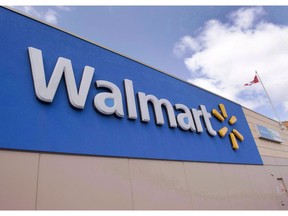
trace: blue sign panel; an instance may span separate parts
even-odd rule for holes
[[[0,98],[1,102],[0,109],[0,148],[30,151],[90,155],[171,160],[226,163],[247,164],[263,164],[247,123],[241,106],[218,96],[123,56],[22,15],[0,7],[0,23],[1,27],[0,42]]]
[[[256,125],[260,135],[260,138],[262,138],[266,139],[280,143],[282,142],[282,140],[280,134],[278,132],[265,127],[265,126],[260,125]]]

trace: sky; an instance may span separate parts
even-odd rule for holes
[[[287,92],[288,80],[288,6],[229,6],[225,5],[211,6],[119,6],[12,6],[16,9],[55,26],[136,60],[224,97],[259,113],[276,120],[288,120],[288,96]],[[257,83],[250,86],[244,86],[244,84],[252,81],[255,75],[255,71],[257,71],[267,91],[276,110],[275,114],[261,84]]]

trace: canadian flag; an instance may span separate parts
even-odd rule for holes
[[[259,83],[259,80],[256,74],[254,78],[251,82],[244,84],[244,86],[250,86],[256,83]]]

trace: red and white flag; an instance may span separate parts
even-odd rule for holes
[[[256,74],[254,78],[251,82],[244,84],[244,86],[250,86],[256,83],[259,83],[259,80]]]

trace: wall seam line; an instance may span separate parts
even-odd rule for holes
[[[41,152],[40,154],[39,152],[38,164],[37,177],[36,192],[35,208],[35,210],[37,210],[38,198],[38,194],[39,180],[40,165]]]
[[[130,160],[128,157],[128,164],[129,174],[130,186],[130,190],[132,202],[132,209],[135,210],[134,203],[133,191],[132,182],[131,174],[130,165]]]
[[[189,192],[190,204],[192,208],[193,211],[194,209],[194,208],[192,196],[192,188],[191,190],[190,186],[188,182],[187,173],[185,167],[185,162],[182,162],[182,164],[184,171],[185,181]]]
[[[223,171],[222,164],[218,164],[219,169],[220,171],[220,175],[222,179],[222,181],[224,185],[224,189],[226,193],[226,199],[228,203],[229,209],[226,210],[233,210],[232,208],[231,197],[233,196],[231,196],[226,184],[225,178],[223,174]]]

